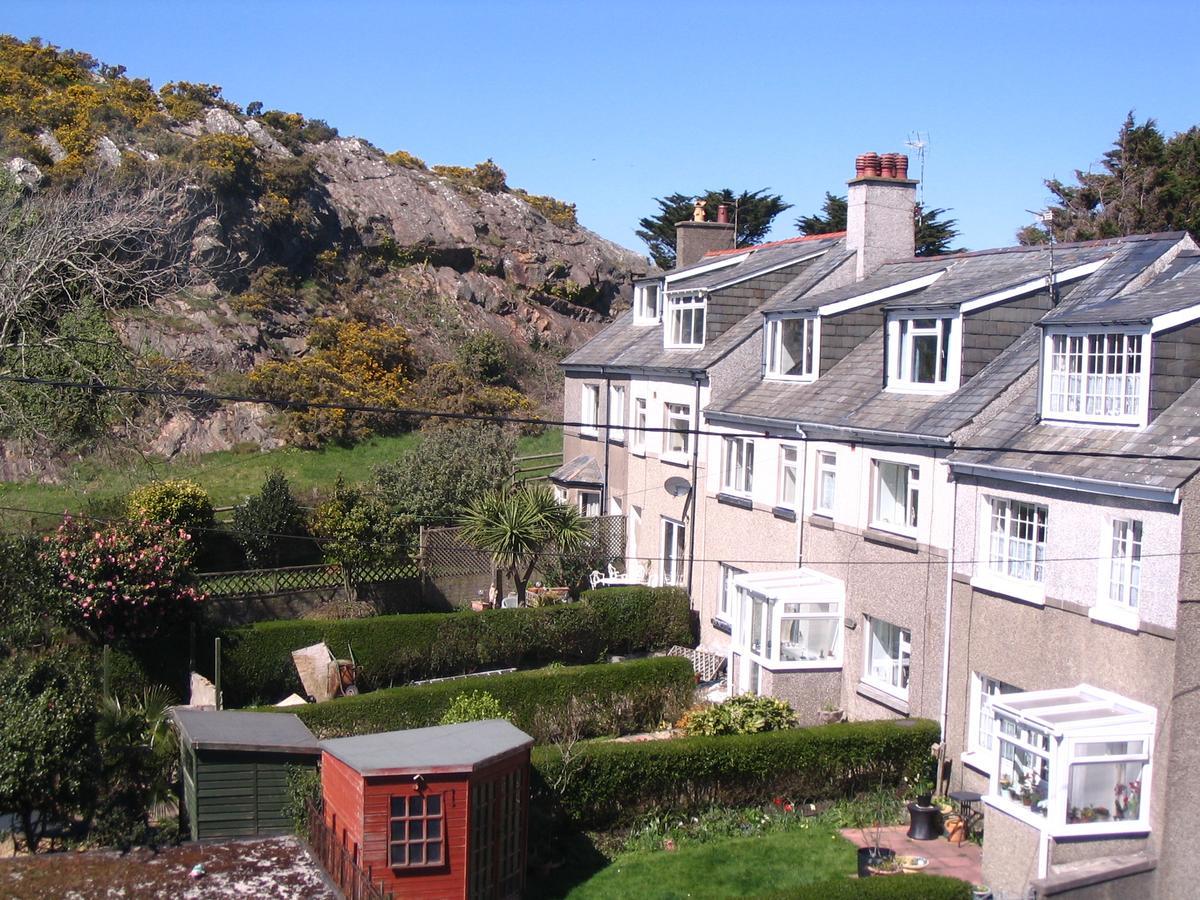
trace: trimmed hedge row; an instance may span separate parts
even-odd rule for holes
[[[972,900],[972,884],[955,878],[916,873],[897,876],[860,879],[846,878],[813,883],[796,887],[784,892],[766,896],[780,900],[914,900]]]
[[[507,674],[388,689],[353,697],[299,707],[266,707],[259,710],[296,713],[319,738],[338,737],[436,725],[456,696],[478,690],[492,694],[499,702],[510,721],[541,741],[554,739],[568,716],[574,715],[582,737],[650,730],[664,720],[673,721],[688,705],[695,687],[692,663],[679,657],[659,657],[620,663],[569,667],[559,666]]]
[[[350,650],[363,669],[364,686],[372,690],[413,680],[507,667],[526,668],[551,662],[591,663],[610,653],[626,653],[694,643],[687,593],[677,588],[638,588],[589,591],[582,602],[541,608],[473,612],[405,614],[354,620],[306,620],[265,622],[225,631],[222,658],[224,696],[230,706],[270,703],[302,689],[290,655],[292,651],[325,640],[338,658],[349,657]]]
[[[739,806],[768,802],[779,795],[794,801],[822,800],[846,796],[884,784],[895,785],[929,762],[931,745],[938,740],[938,725],[926,719],[846,723],[748,735],[704,736],[635,743],[595,742],[576,748],[566,759],[556,747],[535,748],[533,761],[540,778],[534,780],[540,806],[545,810],[556,809],[577,826],[587,828],[608,827],[650,810],[682,811],[715,804]]]

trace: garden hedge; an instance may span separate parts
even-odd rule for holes
[[[362,667],[363,687],[375,690],[415,680],[509,667],[527,668],[552,662],[592,663],[611,653],[620,654],[694,643],[688,597],[681,589],[635,587],[588,592],[582,602],[547,607],[476,612],[402,614],[353,620],[293,620],[264,622],[225,631],[222,656],[223,692],[229,707],[274,702],[302,689],[290,655],[292,651],[325,640],[338,658],[352,655]]]
[[[767,895],[775,900],[914,900],[972,900],[972,885],[959,879],[918,873],[885,877],[872,877],[864,879],[838,879],[807,884],[776,894]]]
[[[672,721],[688,706],[695,686],[691,662],[677,657],[660,657],[619,663],[555,667],[391,689],[300,707],[263,707],[260,711],[277,711],[296,714],[321,738],[363,734],[436,725],[457,695],[482,690],[495,697],[513,723],[541,741],[554,738],[553,729],[563,721],[573,697],[583,704],[582,737],[650,730],[665,720]]]
[[[533,760],[539,778],[534,780],[540,808],[564,815],[577,827],[602,828],[625,822],[646,811],[683,811],[716,804],[738,806],[769,802],[780,795],[794,802],[834,799],[882,785],[895,785],[929,763],[931,745],[938,740],[938,726],[932,721],[909,719],[838,724],[747,735],[701,736],[635,743],[593,742],[577,747],[565,758],[556,746],[535,748]]]

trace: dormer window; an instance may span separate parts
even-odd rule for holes
[[[656,324],[661,320],[660,291],[658,281],[644,284],[636,285],[634,291],[634,318],[635,324],[646,325]]]
[[[703,348],[705,335],[706,297],[702,294],[685,294],[668,297],[666,305],[666,328],[664,340],[666,348]]]
[[[1102,332],[1066,331],[1048,333],[1045,340],[1043,386],[1043,414],[1048,418],[1080,422],[1142,425],[1145,421],[1149,384],[1147,374],[1150,339],[1146,333],[1106,330]]]
[[[961,333],[958,317],[920,313],[911,315],[897,315],[888,320],[888,388],[904,391],[940,393],[956,389],[959,382]]]
[[[814,318],[774,318],[768,320],[766,330],[766,375],[772,378],[806,380],[815,378],[817,374],[819,346],[819,319]]]

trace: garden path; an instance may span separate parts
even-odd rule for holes
[[[908,825],[884,826],[879,846],[891,849],[898,855],[924,856],[929,860],[929,865],[924,871],[929,874],[953,877],[975,884],[982,883],[982,851],[980,846],[969,841],[959,844],[949,842],[945,837],[930,841],[912,840],[906,836]],[[860,849],[870,844],[859,829],[842,829],[841,835]]]

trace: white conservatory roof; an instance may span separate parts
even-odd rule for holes
[[[736,587],[772,600],[787,602],[841,602],[844,598],[844,585],[842,581],[808,568],[802,567],[795,569],[738,575],[734,581]]]
[[[1153,730],[1156,718],[1155,708],[1085,684],[1076,687],[1001,695],[992,698],[992,707],[996,713],[1030,722],[1055,735],[1068,735],[1118,727],[1130,730]]]

